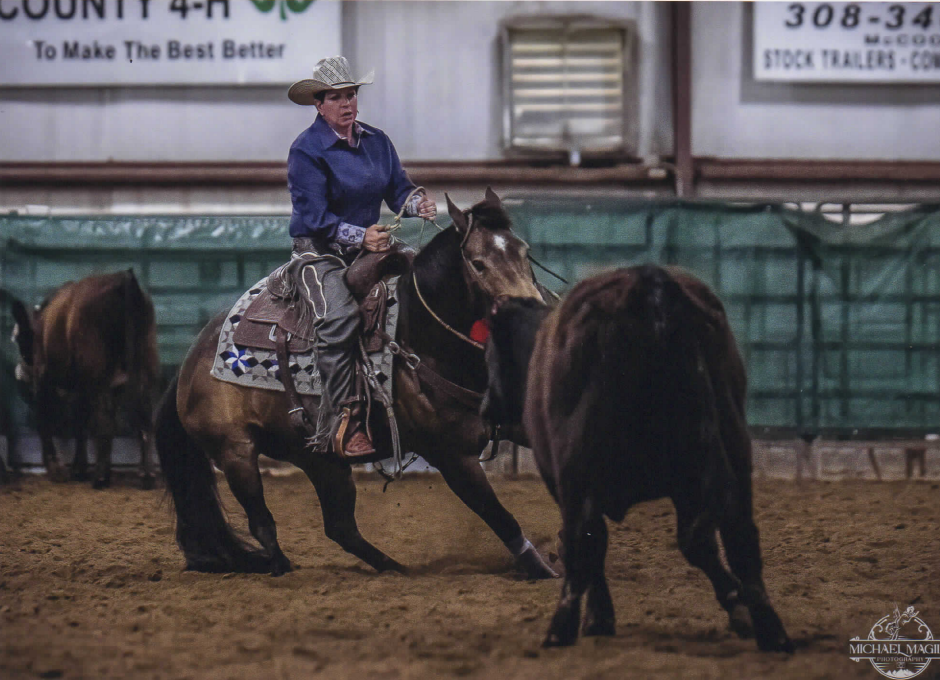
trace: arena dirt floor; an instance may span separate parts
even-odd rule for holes
[[[266,492],[282,544],[297,570],[280,578],[261,575],[208,575],[183,571],[183,560],[174,543],[171,517],[161,489],[143,493],[126,482],[100,493],[83,484],[54,485],[41,477],[27,476],[0,491],[0,678],[350,678],[375,680],[461,677],[480,678],[870,678],[880,677],[869,662],[849,660],[848,640],[865,636],[877,620],[913,602],[922,620],[940,634],[940,488],[933,482],[760,482],[755,490],[769,592],[798,649],[793,656],[758,652],[754,643],[731,636],[705,577],[686,563],[676,548],[673,509],[667,501],[639,505],[612,531],[607,570],[618,618],[616,637],[583,639],[573,648],[545,650],[540,645],[559,593],[559,581],[526,582],[498,541],[434,474],[419,474],[390,485],[385,494],[377,476],[361,477],[358,518],[364,535],[414,570],[411,575],[378,575],[325,538],[315,491],[302,475],[265,477]],[[545,555],[554,550],[559,514],[538,479],[496,479],[497,492]],[[225,500],[233,516],[242,516],[226,489]],[[940,677],[939,660],[920,677]]]

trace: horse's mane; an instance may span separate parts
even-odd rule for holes
[[[493,230],[500,229],[512,229],[512,220],[501,206],[484,200],[476,204],[467,211],[463,211],[465,215],[473,216],[473,225]]]

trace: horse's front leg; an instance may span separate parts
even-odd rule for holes
[[[451,449],[450,453],[428,461],[437,468],[452,491],[472,510],[483,519],[486,523],[503,542],[530,579],[554,578],[558,576],[544,560],[537,550],[525,536],[516,519],[501,503],[495,493],[477,457],[473,455],[456,455]]]
[[[355,517],[355,508],[357,492],[350,466],[341,461],[316,453],[297,457],[295,464],[303,470],[314,486],[319,497],[326,536],[337,543],[347,552],[361,559],[379,572],[389,571],[408,572],[405,567],[374,546],[361,535]]]

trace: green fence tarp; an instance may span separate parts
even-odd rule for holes
[[[820,214],[787,209],[779,205],[738,206],[716,203],[654,202],[598,199],[570,200],[521,197],[505,201],[518,233],[529,242],[534,258],[572,283],[609,268],[648,262],[683,265],[711,285],[724,302],[749,371],[749,420],[754,427],[860,434],[879,430],[905,434],[936,431],[940,420],[940,205],[887,214],[866,225],[844,226]],[[153,297],[157,313],[159,348],[167,373],[177,366],[202,325],[290,255],[286,216],[141,216],[86,218],[43,218],[0,216],[0,287],[33,304],[66,280],[132,266]],[[413,246],[430,240],[436,229],[417,220],[406,220],[398,235]],[[536,267],[540,280],[558,292],[568,288]],[[12,321],[4,308],[0,328],[7,339]],[[12,360],[12,344],[2,350],[8,365]]]

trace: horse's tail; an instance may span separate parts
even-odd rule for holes
[[[155,387],[159,370],[159,362],[156,339],[156,324],[153,304],[146,292],[142,289],[131,268],[125,271],[124,294],[124,357],[125,367],[128,378],[128,393],[131,397],[130,403],[135,407],[131,415],[135,426],[146,430],[150,428],[151,412]]]
[[[205,572],[245,572],[262,573],[270,571],[270,561],[263,551],[252,547],[239,537],[226,520],[219,496],[215,472],[209,459],[183,427],[177,408],[178,375],[173,380],[158,405],[155,418],[155,443],[167,489],[167,495],[171,497],[176,513],[176,540],[186,559],[187,569]]]

